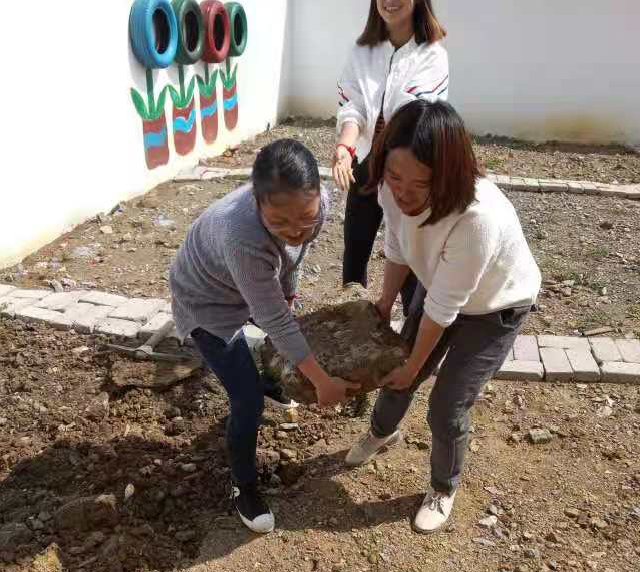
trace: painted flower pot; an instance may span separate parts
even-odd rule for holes
[[[192,97],[189,104],[186,107],[180,108],[174,105],[173,110],[173,129],[176,152],[181,156],[187,155],[195,148],[196,134],[197,129],[196,124],[195,99]]]
[[[225,124],[228,130],[232,130],[237,126],[238,120],[238,102],[237,85],[235,82],[230,89],[223,87],[223,94],[224,114]]]
[[[143,120],[143,133],[146,164],[149,170],[168,164],[169,158],[169,154],[168,137],[165,114],[164,113],[156,119],[152,120]]]
[[[201,119],[203,138],[207,144],[212,144],[216,141],[218,133],[218,115],[217,94],[215,88],[211,95],[208,97],[200,93],[200,101]]]

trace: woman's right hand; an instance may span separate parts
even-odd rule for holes
[[[343,146],[337,146],[333,160],[332,171],[334,180],[340,189],[345,192],[348,192],[351,184],[355,182],[352,167],[352,157],[348,150]]]
[[[334,406],[348,399],[347,391],[351,389],[358,389],[362,386],[359,384],[352,383],[338,377],[332,377],[327,379],[324,383],[315,386],[318,404],[322,407],[327,407]]]

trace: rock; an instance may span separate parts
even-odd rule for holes
[[[182,417],[178,417],[173,420],[167,423],[165,427],[165,433],[170,436],[175,436],[180,434],[184,432],[186,428],[186,423]]]
[[[191,530],[188,530],[184,531],[180,531],[175,534],[175,538],[179,541],[184,542],[189,542],[193,540],[197,537],[197,533],[195,531]]]
[[[604,520],[600,518],[591,518],[590,523],[591,527],[595,529],[600,530],[604,529],[608,527],[608,523]]]
[[[264,449],[260,448],[256,452],[256,456],[257,466],[261,471],[269,473],[274,472],[276,468],[280,462],[281,458],[281,454],[276,451],[268,449]]]
[[[41,511],[38,515],[38,519],[43,522],[48,522],[52,518],[50,513],[49,513],[45,511]]]
[[[301,478],[305,471],[303,467],[299,465],[295,464],[288,464],[281,466],[278,470],[278,476],[282,484],[289,487],[295,485]]]
[[[580,514],[580,511],[574,508],[568,508],[564,509],[564,514],[569,517],[572,518],[577,519]]]
[[[366,300],[355,300],[324,308],[298,319],[302,330],[320,363],[330,375],[339,377],[362,385],[356,393],[365,393],[378,389],[381,379],[404,362],[409,353],[407,343],[387,325],[382,323],[373,304]],[[277,353],[271,341],[267,341],[261,349],[261,358],[267,373],[282,382],[288,395],[300,403],[310,404],[316,401],[316,393],[313,385],[282,357]]]
[[[280,423],[279,428],[283,431],[293,431],[299,428],[299,427],[298,423]]]
[[[80,346],[71,350],[71,352],[74,356],[78,357],[89,351],[89,347],[85,346]]]
[[[102,234],[108,235],[112,235],[113,233],[113,229],[112,227],[108,225],[104,225],[99,229]]]
[[[89,497],[85,497],[74,500],[62,506],[54,515],[54,519],[58,527],[62,529],[89,530],[106,526],[114,526],[119,521],[119,515],[116,506],[116,499],[114,495],[109,494]]]
[[[497,516],[493,515],[490,516],[485,518],[479,521],[478,524],[481,528],[489,529],[493,528],[497,525],[498,521],[498,520]]]
[[[43,530],[44,526],[43,522],[36,518],[33,518],[28,520],[28,524],[32,530],[36,531]]]
[[[531,443],[536,445],[541,444],[545,444],[551,442],[553,438],[552,434],[548,430],[544,429],[531,429],[528,434]]]
[[[613,410],[610,406],[606,405],[597,410],[596,415],[600,418],[605,418],[609,417],[613,414]]]
[[[295,423],[297,422],[299,418],[299,414],[297,408],[293,408],[295,409],[289,409],[285,411],[285,417],[289,423]]]
[[[125,501],[131,498],[135,493],[135,486],[130,483],[125,487],[124,496]]]
[[[55,279],[47,281],[48,285],[55,291],[53,292],[60,293],[65,291],[61,282]]]
[[[85,415],[90,419],[97,422],[107,419],[109,415],[109,396],[107,392],[103,392],[94,398],[93,398],[88,406],[85,410]]]
[[[492,504],[488,506],[487,512],[491,515],[498,516],[500,513],[500,511],[498,507],[493,504]]]
[[[63,572],[64,568],[63,568],[60,557],[60,548],[55,544],[50,544],[44,552],[36,556],[30,568],[30,572]]]
[[[8,419],[4,417],[0,417],[0,426],[3,426],[7,424],[8,423]]]
[[[545,537],[546,540],[553,543],[557,544],[561,543],[561,540],[557,533],[553,531],[550,531]]]
[[[541,557],[540,551],[536,548],[528,548],[526,549],[525,549],[524,553],[526,557],[532,559],[539,560]]]
[[[496,545],[493,541],[483,538],[473,538],[473,540],[472,540],[474,543],[484,547],[495,547]]]
[[[280,453],[283,458],[287,460],[295,460],[297,457],[297,452],[293,450],[289,449],[282,449],[281,448]]]
[[[28,543],[32,537],[32,533],[27,526],[21,523],[10,523],[3,525],[0,529],[0,550],[14,550],[17,546]]]
[[[178,417],[181,417],[182,414],[181,409],[175,406],[170,406],[165,412],[165,416],[169,419],[174,419]]]
[[[180,465],[181,470],[187,473],[195,473],[197,470],[197,465],[193,463],[186,463]]]

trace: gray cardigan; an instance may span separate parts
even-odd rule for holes
[[[239,188],[213,204],[194,222],[172,265],[170,273],[170,284],[172,295],[172,308],[178,334],[182,340],[195,329],[201,328],[228,342],[240,333],[242,327],[250,317],[269,335],[278,351],[295,365],[312,353],[285,299],[296,293],[298,269],[306,253],[310,240],[299,247],[290,247],[267,231],[261,221],[251,184]],[[322,189],[321,218],[323,223],[328,207],[328,194]],[[311,240],[315,239],[320,229],[320,225]]]

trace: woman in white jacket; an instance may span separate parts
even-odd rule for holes
[[[375,138],[397,109],[416,99],[447,99],[449,80],[448,56],[440,42],[447,34],[434,14],[431,0],[372,0],[366,28],[353,49],[338,85],[340,99],[337,120],[338,139],[333,162],[333,176],[339,187],[348,192],[344,232],[343,285],[359,283],[367,287],[367,266],[382,219],[382,210],[378,204],[375,190],[368,189],[368,158]],[[401,292],[406,314],[415,287],[415,278],[411,274]]]

